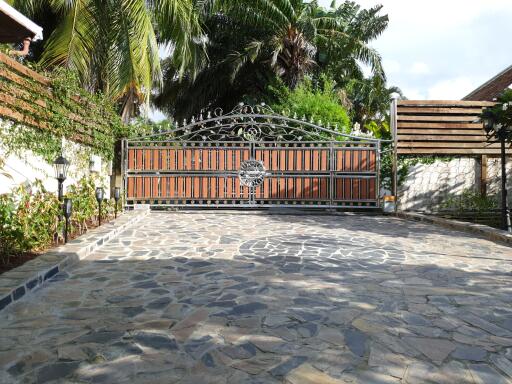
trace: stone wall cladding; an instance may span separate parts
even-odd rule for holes
[[[489,195],[495,195],[499,198],[501,198],[501,162],[500,158],[488,158],[488,183],[487,190]],[[512,157],[507,157],[507,177],[508,203],[510,207],[512,203]]]
[[[18,300],[26,294],[35,289],[47,280],[53,277],[58,273],[67,269],[86,257],[130,226],[136,223],[149,213],[149,209],[138,209],[124,214],[117,219],[92,230],[67,244],[57,248],[38,257],[30,261],[19,267],[0,275],[0,311],[13,302]]]
[[[472,189],[479,188],[478,183],[480,175],[480,169],[479,164],[475,158],[458,158],[448,161],[437,160],[432,164],[424,164],[420,163],[410,167],[408,176],[399,189],[399,210],[428,211],[434,210],[439,207],[443,200],[449,195],[459,195],[466,189]]]

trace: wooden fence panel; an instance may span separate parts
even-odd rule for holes
[[[471,156],[488,155],[495,156],[500,154],[500,145],[494,140],[489,140],[483,128],[483,124],[480,120],[480,115],[485,108],[495,104],[491,102],[479,101],[457,101],[431,100],[425,101],[406,100],[397,102],[397,154],[402,155],[464,155]],[[508,148],[508,153],[512,154],[512,149]]]

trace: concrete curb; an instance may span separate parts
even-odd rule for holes
[[[149,213],[149,210],[135,210],[128,211],[115,220],[112,221],[90,231],[65,245],[63,245],[40,256],[26,263],[19,267],[5,273],[0,276],[0,311],[13,302],[18,300],[26,294],[57,274],[76,264],[81,260],[88,256],[107,242],[115,238],[118,234],[139,221]]]
[[[492,241],[504,243],[509,246],[512,246],[512,234],[508,232],[480,224],[459,221],[441,218],[422,214],[414,212],[397,212],[396,216],[404,219],[435,224],[447,228],[465,232],[474,233]]]

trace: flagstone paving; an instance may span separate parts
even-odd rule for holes
[[[307,383],[512,383],[512,249],[458,232],[389,217],[349,215],[343,216],[306,216],[200,212],[188,213],[152,213],[135,227],[128,229],[69,272],[61,273],[33,293],[0,312],[0,383],[21,383]]]

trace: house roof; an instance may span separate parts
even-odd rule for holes
[[[495,98],[512,84],[512,65],[495,76],[463,98],[462,100],[479,101],[493,101]]]
[[[39,26],[12,7],[4,1],[0,0],[0,43],[18,43],[23,41],[26,37],[30,37],[34,40],[38,40],[43,38],[43,28]]]

